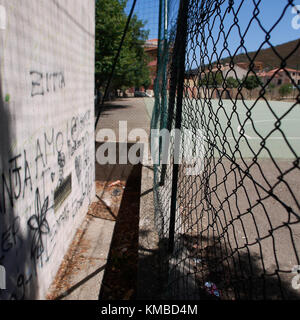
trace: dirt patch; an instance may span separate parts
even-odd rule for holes
[[[98,181],[96,183],[96,189],[97,201],[92,203],[89,208],[86,218],[76,233],[66,255],[65,256],[57,274],[50,288],[49,293],[45,299],[56,300],[64,298],[64,295],[68,295],[68,293],[74,286],[73,280],[75,275],[81,271],[96,263],[95,259],[87,254],[92,245],[85,237],[86,231],[90,223],[93,223],[93,219],[97,218],[114,221],[117,219],[120,205],[123,195],[125,186],[125,182],[121,182],[117,185],[111,186],[112,182],[108,181],[104,182]]]
[[[72,286],[71,280],[71,276],[79,272],[83,267],[87,259],[83,254],[88,250],[90,246],[89,242],[83,240],[84,235],[87,227],[92,217],[87,216],[82,226],[78,229],[66,255],[65,256],[57,274],[49,290],[50,293],[46,296],[46,300],[54,300],[58,299],[63,292],[67,292]]]
[[[97,202],[92,203],[89,209],[89,215],[94,216],[92,217],[100,218],[105,220],[116,221],[119,211],[120,204],[122,200],[123,194],[125,189],[126,181],[122,181],[118,180],[119,181],[109,181],[105,183],[96,181],[96,190]]]

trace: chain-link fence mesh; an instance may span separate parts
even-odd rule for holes
[[[181,135],[181,164],[176,164],[174,135],[168,147],[160,144],[161,158],[168,157],[168,164],[155,165],[154,189],[156,224],[161,239],[168,241],[170,254],[164,258],[168,266],[168,276],[167,291],[170,298],[191,299],[205,298],[238,299],[272,299],[299,298],[300,292],[296,285],[300,248],[299,200],[300,184],[299,157],[300,151],[300,125],[299,92],[300,76],[297,63],[299,59],[300,40],[293,41],[280,48],[274,44],[279,31],[283,30],[281,24],[292,18],[291,12],[296,3],[287,0],[273,2],[276,7],[271,15],[265,11],[268,0],[239,1],[217,0],[170,0],[160,2],[160,12],[158,72],[155,88],[156,96],[151,129],[179,129],[189,133]],[[251,40],[254,45],[253,52],[248,48]]]
[[[159,14],[159,1],[155,0],[144,0],[142,1],[137,1],[135,8],[134,13],[138,18],[138,19],[143,21],[144,25],[144,30],[149,32],[148,39],[157,39],[159,23],[158,18]],[[131,7],[132,7],[133,0],[128,0],[127,3],[125,11],[127,13],[129,12]]]

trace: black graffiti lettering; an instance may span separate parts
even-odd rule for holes
[[[44,169],[41,175],[42,176],[43,188],[43,194],[45,198],[46,185],[45,182],[45,178],[46,174],[50,171],[50,168],[49,168],[45,170]]]
[[[59,154],[62,150],[64,145],[64,138],[62,132],[58,132],[56,138],[56,150]]]
[[[15,183],[16,189],[18,186],[18,193],[14,192],[15,199],[17,200],[20,196],[22,187],[21,184],[21,178],[20,171],[22,168],[17,166],[17,161],[21,156],[21,154],[8,161],[11,163],[13,163],[14,167],[12,168],[12,172],[15,176]]]
[[[76,150],[76,146],[74,142],[73,145],[69,139],[68,142],[68,147],[69,153],[69,157],[72,157],[74,154]]]
[[[56,90],[56,84],[58,73],[53,73],[53,89],[54,93]]]
[[[78,124],[78,119],[74,117],[72,118],[71,127],[71,137],[74,143],[75,142],[77,141],[78,133],[78,127],[77,122]]]
[[[49,75],[47,72],[46,77],[46,88],[47,92],[51,91],[49,89]]]
[[[39,95],[44,95],[43,82],[43,74],[39,72],[35,71],[30,71],[30,75],[35,78],[32,81],[32,87],[31,96],[33,97]]]
[[[60,87],[61,89],[65,87],[65,81],[64,74],[61,72],[60,74],[61,78],[60,82],[58,83],[60,83]]]
[[[49,209],[49,198],[47,197],[44,201],[43,205],[41,205],[41,201],[40,196],[39,189],[36,190],[35,205],[35,215],[31,216],[27,223],[29,227],[33,234],[31,246],[31,255],[32,259],[38,260],[44,252],[45,248],[44,249],[43,235],[46,235],[50,233],[50,228],[46,216]]]
[[[12,295],[11,294],[10,300],[24,300],[26,296],[26,286],[31,282],[33,277],[32,274],[26,279],[25,280],[25,276],[23,274],[19,274],[17,280],[16,288]]]
[[[48,140],[47,134],[45,133],[44,132],[45,142],[45,158],[46,164],[48,163],[47,154],[47,146],[51,147],[52,144],[53,150],[53,156],[55,153],[54,136],[54,129],[52,129],[52,133],[51,140]]]
[[[61,185],[64,179],[63,179],[65,163],[66,162],[65,155],[63,152],[58,152],[58,158],[59,174],[59,183],[57,184]]]
[[[86,112],[80,119],[80,124],[82,129],[86,127],[89,123],[90,117],[90,110]]]
[[[12,187],[11,174],[11,170],[9,170],[8,179],[9,177],[9,184],[8,186],[7,181],[4,174],[2,174],[2,200],[4,213],[6,213],[6,205],[5,194],[7,193],[11,206],[12,208],[13,206],[13,198]]]
[[[82,167],[82,163],[81,156],[79,156],[75,158],[75,170],[78,182],[79,183],[80,183],[81,177]]]
[[[30,184],[30,189],[32,192],[32,181],[31,177],[30,168],[28,162],[26,158],[26,152],[24,149],[24,171],[25,169],[24,177],[25,175],[24,180],[23,197],[24,199],[25,194],[25,190],[27,186],[27,183],[29,180]]]
[[[59,218],[56,220],[57,224],[58,228],[59,227],[65,222],[69,220],[70,211],[69,210],[67,206],[65,207],[64,207],[63,211]]]
[[[65,86],[65,80],[64,73],[62,72],[44,73],[36,71],[30,71],[30,74],[32,78],[32,89],[31,96],[33,97],[39,95],[44,95],[45,93],[56,92],[58,88],[62,90]]]
[[[21,298],[20,296],[19,300],[24,300],[25,298],[25,278],[23,274],[19,275],[17,282],[17,286],[20,292],[20,288],[21,290]]]
[[[65,83],[64,76],[62,72],[58,72],[60,73],[53,73],[53,91],[55,92],[57,87],[56,84],[58,84],[58,86],[61,90],[64,86],[65,88]]]
[[[44,168],[45,166],[44,155],[43,155],[40,144],[39,139],[37,139],[36,148],[36,159],[35,157],[36,165],[36,178],[38,178],[38,165],[39,159],[42,159],[43,165]]]
[[[17,235],[19,231],[20,227],[20,217],[16,217],[13,222],[11,226],[2,234],[1,248],[3,252],[7,252],[11,250],[13,247],[17,245]]]
[[[3,252],[7,252],[13,247],[13,243],[11,237],[11,228],[9,228],[9,229],[4,232],[3,231],[2,237],[2,241],[1,248]]]

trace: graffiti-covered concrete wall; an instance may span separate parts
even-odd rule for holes
[[[0,264],[6,268],[6,290],[0,290],[0,299],[43,299],[54,277],[78,227],[82,221],[94,196],[94,36],[94,0],[0,0],[0,180]]]

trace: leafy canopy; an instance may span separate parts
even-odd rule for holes
[[[214,73],[213,72],[205,73],[199,81],[199,85],[202,86],[215,87],[219,87],[223,82],[222,72],[218,71]]]
[[[239,84],[239,81],[236,79],[232,77],[228,77],[226,80],[226,86],[229,88],[238,88]]]
[[[115,57],[117,53],[125,27],[127,20],[127,16],[124,11],[127,0],[96,0],[96,32],[95,55],[95,77],[100,87],[105,85],[108,79],[112,69]],[[124,89],[130,87],[148,86],[150,74],[148,66],[149,59],[144,50],[143,46],[148,36],[148,31],[143,30],[144,25],[142,21],[138,19],[135,14],[131,20],[130,24],[121,52],[120,57],[117,63],[112,83],[112,89]]]
[[[243,83],[245,88],[251,91],[256,88],[263,85],[263,84],[260,78],[254,75],[252,75],[245,78],[243,79]]]

